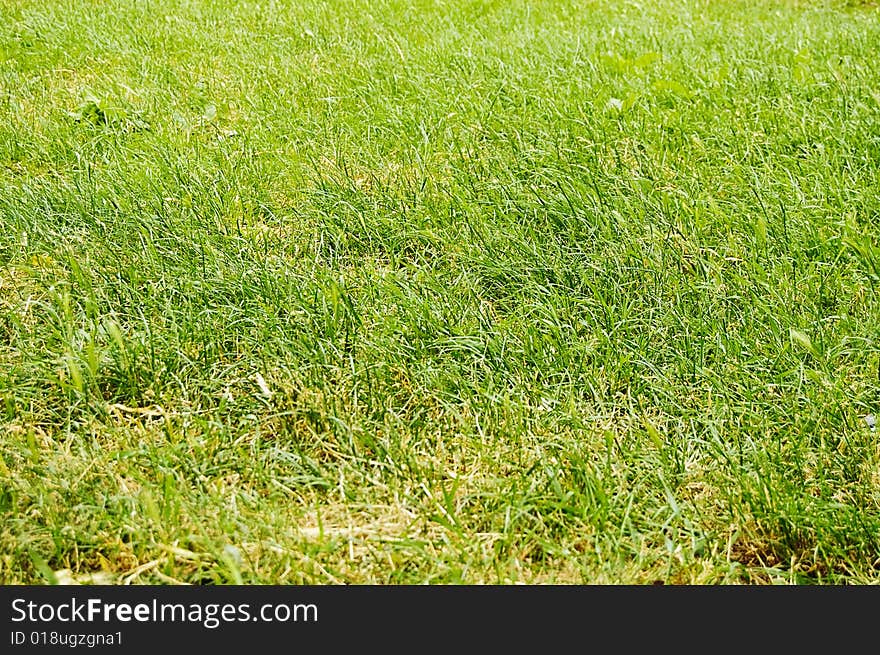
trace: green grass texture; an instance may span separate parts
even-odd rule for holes
[[[0,579],[3,583],[222,584],[867,584],[880,582],[880,445],[870,417],[880,413],[880,234],[880,14],[875,3],[782,0],[289,0],[7,0],[0,4]]]

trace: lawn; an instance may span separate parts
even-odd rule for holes
[[[880,440],[870,418],[880,412],[880,33],[877,4],[783,0],[360,0],[290,1],[176,0],[13,0],[0,3],[0,582],[198,583],[857,584],[880,583]]]

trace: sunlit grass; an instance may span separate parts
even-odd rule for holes
[[[0,582],[249,583],[866,583],[880,580],[880,447],[863,417],[879,410],[880,310],[874,290],[880,275],[880,14],[871,3],[785,2],[364,1],[352,2],[15,2],[0,5]]]

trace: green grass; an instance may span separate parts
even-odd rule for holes
[[[0,10],[0,583],[64,580],[130,583],[875,583],[880,581],[880,442],[861,417],[880,412],[880,234],[880,14],[873,3],[767,1],[371,0],[315,2],[11,0]]]

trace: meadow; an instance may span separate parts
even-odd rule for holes
[[[8,0],[0,4],[0,583],[333,584],[867,584],[880,582],[880,447],[872,416],[880,413],[880,65],[880,10],[874,2],[782,0],[261,0]]]

